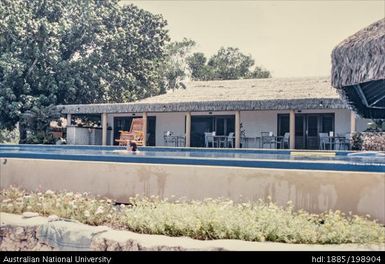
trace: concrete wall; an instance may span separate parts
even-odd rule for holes
[[[369,214],[385,224],[385,173],[354,172],[303,170],[291,170],[227,167],[177,165],[94,162],[22,159],[2,158],[0,164],[0,178],[1,188],[6,188],[12,185],[34,191],[38,190],[43,191],[49,189],[56,191],[88,192],[123,201],[129,197],[137,194],[146,195],[158,195],[162,197],[186,197],[190,199],[197,199],[225,197],[235,201],[265,199],[270,195],[273,201],[284,206],[290,199],[296,207],[317,213],[330,209],[338,209],[346,213],[351,212],[362,215]]]
[[[164,133],[168,131],[172,131],[174,135],[179,136],[184,136],[185,132],[185,113],[179,112],[181,113],[158,113],[154,116],[156,116],[156,145],[159,146],[166,146],[166,143],[164,141]]]
[[[100,128],[87,128],[72,126],[68,126],[67,129],[67,136],[66,138],[67,144],[74,145],[102,145],[102,129]],[[107,142],[111,141],[112,134],[112,130],[107,130]]]
[[[368,127],[368,123],[373,122],[369,119],[357,118],[356,121],[356,130],[361,132],[366,130]]]

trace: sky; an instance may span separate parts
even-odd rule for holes
[[[172,40],[181,40],[185,37],[197,41],[197,47],[192,51],[205,53],[207,57],[213,55],[220,47],[238,47],[243,53],[252,55],[258,66],[262,66],[271,71],[273,77],[290,77],[329,76],[331,69],[331,51],[339,43],[352,34],[378,20],[385,17],[385,0],[356,0],[290,1],[260,1],[232,0],[212,1],[193,0],[187,1],[183,0],[163,1],[135,0],[137,1],[120,1],[124,4],[132,3],[155,14],[161,14],[169,22],[167,27]]]

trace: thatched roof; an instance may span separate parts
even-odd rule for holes
[[[370,81],[385,79],[385,18],[384,18],[361,30],[343,41],[332,50],[332,87],[341,88],[345,86],[349,86]]]
[[[363,29],[345,40],[335,47],[332,53],[332,76],[331,80],[334,87],[338,88],[342,96],[352,107],[359,115],[369,118],[385,118],[385,24],[385,18],[384,18]]]
[[[330,86],[330,79],[326,77],[322,78],[283,78],[236,80],[222,81],[201,81],[186,83],[186,89],[181,89],[161,95],[131,103],[109,104],[73,105],[66,105],[61,113],[99,113],[104,112],[109,113],[130,112],[128,113],[143,112],[183,112],[190,111],[194,112],[207,111],[261,110],[309,109],[342,108],[347,108],[347,104],[343,103],[335,89]]]

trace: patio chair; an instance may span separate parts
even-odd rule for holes
[[[172,146],[176,146],[176,137],[174,136],[172,131],[168,131],[164,132],[164,134],[163,139],[164,137],[164,143],[168,146],[171,142]]]
[[[344,144],[346,148],[346,150],[347,150],[351,149],[352,135],[349,131],[348,133],[345,133],[345,139]]]
[[[319,133],[319,139],[320,137],[319,143],[319,147],[321,150],[325,150],[326,149],[326,145],[329,145],[330,147],[330,139],[328,135],[328,133]]]
[[[264,148],[264,145],[269,144],[270,149],[272,149],[272,146],[274,146],[276,147],[278,142],[277,142],[276,138],[273,134],[272,132],[261,132],[262,148]]]
[[[205,139],[205,147],[208,148],[210,143],[211,143],[211,146],[214,147],[217,145],[217,144],[214,139],[213,133],[211,132],[206,132],[204,133]]]
[[[281,149],[284,149],[287,144],[287,148],[289,148],[289,140],[290,134],[289,132],[285,132],[284,136],[278,141],[277,139],[277,143]]]
[[[225,142],[226,147],[230,147],[231,145],[231,148],[234,148],[234,132],[230,132],[227,138],[226,139],[226,144]]]
[[[141,118],[134,118],[131,123],[131,126],[129,131],[125,131],[121,130],[119,131],[120,135],[119,139],[114,140],[119,143],[119,146],[127,146],[130,140],[131,141],[135,140],[138,146],[139,145],[143,145],[144,134],[143,131],[143,119]]]
[[[344,133],[346,134],[342,137],[337,137],[335,140],[335,146],[336,150],[338,146],[338,150],[348,150],[350,148],[351,134],[349,133]]]

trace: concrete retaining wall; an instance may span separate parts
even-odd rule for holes
[[[104,196],[121,201],[126,201],[128,197],[138,194],[147,196],[156,195],[169,198],[173,195],[190,199],[197,199],[225,197],[237,201],[265,199],[270,196],[273,201],[280,205],[284,205],[291,200],[296,208],[318,213],[330,209],[362,215],[368,214],[385,224],[385,173],[379,173],[331,171],[270,169],[184,165],[171,165],[74,161],[2,158],[0,162],[0,188],[6,188],[12,185],[33,191],[39,190],[44,191],[48,189],[59,191],[87,192]]]

